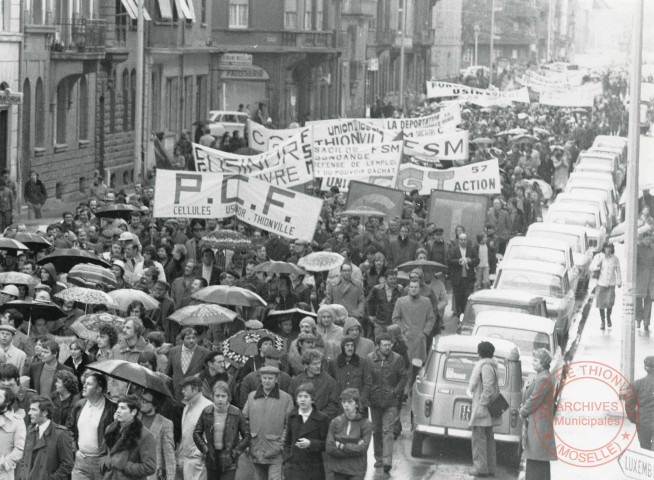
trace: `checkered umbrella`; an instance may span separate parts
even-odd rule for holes
[[[243,330],[223,341],[222,346],[223,355],[228,358],[234,363],[241,365],[245,364],[248,358],[255,356],[259,353],[257,345],[260,339],[267,337],[273,339],[273,348],[284,352],[284,341],[280,336],[266,329],[259,329],[257,330]]]
[[[104,312],[105,313],[92,314],[84,315],[78,318],[70,327],[75,333],[79,337],[96,343],[99,335],[99,330],[102,325],[109,325],[113,327],[118,331],[122,331],[123,326],[125,322],[124,318]]]

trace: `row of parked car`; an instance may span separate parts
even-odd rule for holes
[[[495,428],[495,440],[504,443],[511,463],[519,464],[522,449],[520,407],[523,382],[532,372],[532,351],[546,347],[553,355],[552,372],[564,367],[564,352],[575,313],[575,299],[585,296],[591,278],[590,263],[620,219],[619,194],[624,184],[627,158],[627,139],[622,137],[597,136],[591,149],[581,153],[565,189],[549,207],[542,223],[531,224],[525,237],[512,238],[499,264],[492,288],[478,291],[470,296],[460,322],[459,335],[437,337],[425,363],[415,359],[414,365],[421,367],[412,390],[412,456],[422,456],[423,443],[426,437],[447,437],[470,438],[471,432],[468,426],[472,400],[465,394],[473,367],[478,359],[476,349],[481,340],[489,340],[496,346],[495,355],[499,364],[498,380],[501,391],[510,404],[501,426]]]

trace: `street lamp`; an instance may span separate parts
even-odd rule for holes
[[[399,107],[401,112],[404,113],[404,75],[405,53],[405,46],[406,14],[407,4],[408,0],[400,0],[401,9],[401,13],[400,50],[399,95]]]
[[[474,52],[474,66],[478,65],[478,40],[480,29],[479,25],[475,25],[474,28],[474,39],[475,43]]]
[[[490,56],[489,63],[489,88],[492,87],[493,81],[493,60],[494,50],[495,12],[495,0],[491,0],[491,18],[490,41],[490,46],[489,51]]]

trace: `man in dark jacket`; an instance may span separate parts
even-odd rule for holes
[[[374,326],[374,339],[381,333],[385,333],[388,326],[392,325],[392,315],[397,299],[403,295],[402,290],[397,281],[398,274],[398,270],[389,270],[384,274],[379,274],[379,284],[372,288],[366,300],[366,305],[369,316],[369,320]]]
[[[32,425],[28,431],[25,446],[21,476],[21,480],[45,479],[54,480],[67,480],[73,468],[74,459],[70,434],[66,428],[53,422],[52,418],[54,407],[53,402],[47,397],[40,396],[34,399],[29,410],[29,416]]]
[[[398,239],[390,243],[390,257],[387,261],[391,267],[396,267],[404,263],[415,260],[416,252],[419,246],[418,242],[410,238],[409,237],[409,230],[408,226],[404,225],[400,228]]]
[[[474,246],[468,243],[468,239],[467,234],[461,233],[458,238],[458,245],[452,249],[448,260],[454,300],[456,310],[455,316],[464,313],[468,297],[473,291],[476,278],[475,273],[475,268],[479,263],[478,249]]]
[[[334,359],[329,362],[328,367],[328,373],[335,380],[338,387],[338,394],[348,388],[355,388],[359,390],[361,402],[364,408],[368,407],[370,391],[372,384],[372,379],[370,371],[370,363],[368,358],[359,356],[356,352],[356,340],[350,336],[345,336],[341,341],[341,353]]]
[[[138,417],[140,409],[140,401],[134,396],[127,396],[119,398],[115,416],[116,420],[107,427],[104,437],[107,449],[106,453],[100,460],[100,468],[105,478],[144,480],[149,476],[154,474],[156,469],[156,456],[155,441],[151,432],[146,428]]]
[[[74,373],[71,369],[58,361],[60,348],[58,343],[54,340],[49,340],[45,342],[44,347],[41,352],[41,362],[33,363],[30,367],[29,374],[31,386],[39,395],[49,396],[55,391],[56,374],[61,370],[66,370]]]
[[[45,186],[38,178],[38,174],[34,171],[30,171],[30,178],[26,183],[24,187],[24,199],[34,213],[34,218],[38,219],[42,218],[41,209],[47,198],[47,191]],[[28,210],[28,218],[31,219],[31,211]]]
[[[289,392],[292,398],[296,398],[296,390],[302,384],[307,382],[312,383],[315,388],[315,394],[314,403],[317,410],[331,420],[337,416],[341,411],[339,399],[339,391],[335,380],[323,371],[323,354],[316,349],[306,350],[302,355],[302,363],[305,369],[305,372],[292,378]]]
[[[370,354],[372,385],[370,397],[370,405],[373,429],[373,441],[375,461],[375,467],[383,467],[386,474],[391,470],[394,438],[394,425],[398,418],[397,403],[403,393],[407,378],[407,371],[402,357],[392,351],[392,340],[388,334],[381,334],[376,339],[377,349]]]

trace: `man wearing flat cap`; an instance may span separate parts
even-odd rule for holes
[[[26,359],[26,353],[14,346],[12,342],[17,331],[12,325],[0,325],[0,351],[6,355],[5,363],[14,364],[21,374],[24,370]]]
[[[633,389],[638,403],[640,417],[637,427],[637,432],[641,448],[648,450],[653,450],[654,430],[654,356],[649,356],[644,359],[644,365],[647,375],[633,383]]]

